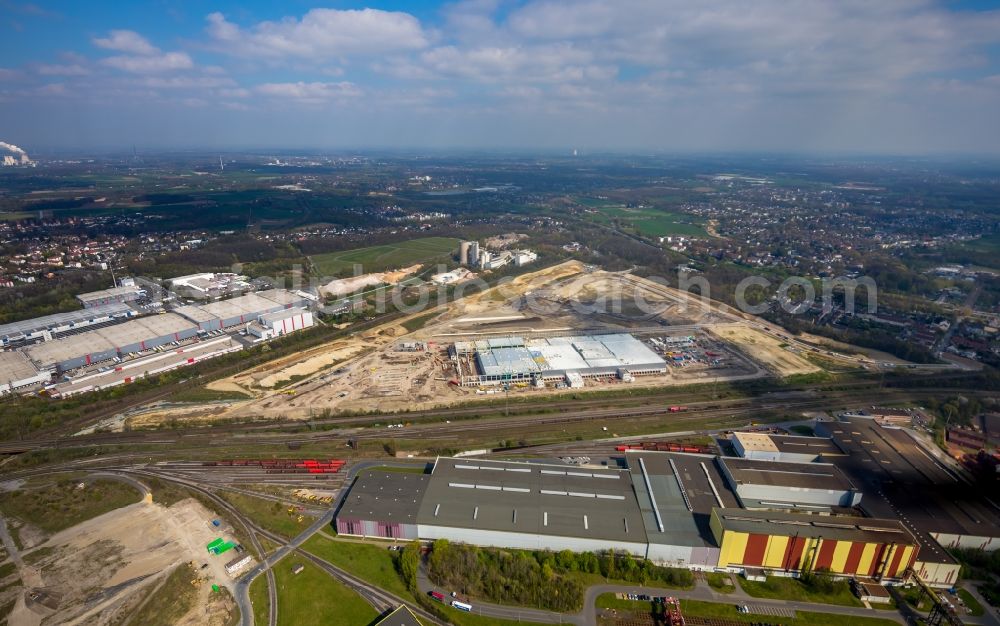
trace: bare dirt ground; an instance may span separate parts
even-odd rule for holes
[[[781,342],[770,336],[741,324],[733,324],[711,328],[710,333],[736,346],[741,350],[753,354],[754,358],[777,371],[782,376],[788,376],[800,374],[807,374],[820,371],[819,367],[781,346]]]
[[[131,612],[178,564],[193,561],[198,572],[199,601],[185,619],[187,624],[224,623],[219,618],[227,611],[210,592],[211,583],[232,588],[232,582],[223,567],[233,553],[217,556],[208,555],[204,546],[217,536],[226,536],[210,524],[215,515],[193,499],[186,499],[167,507],[146,500],[99,516],[56,534],[36,548],[25,553],[25,567],[20,571],[26,591],[7,620],[12,624],[106,624]],[[208,568],[200,569],[201,563],[208,563]]]
[[[359,290],[381,284],[394,285],[420,270],[422,265],[416,264],[408,267],[393,271],[366,274],[349,278],[334,280],[319,289],[324,294],[337,297],[353,293]]]

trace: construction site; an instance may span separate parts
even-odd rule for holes
[[[353,336],[302,352],[267,366],[209,383],[210,390],[244,392],[253,398],[224,408],[154,410],[134,418],[134,425],[154,425],[165,419],[248,417],[308,418],[318,411],[349,412],[377,409],[386,411],[440,408],[495,394],[531,394],[540,397],[584,389],[614,389],[624,385],[647,387],[727,382],[773,376],[783,377],[820,371],[819,367],[756,320],[726,310],[719,304],[629,273],[612,273],[571,261],[518,277],[491,289],[469,295]]]

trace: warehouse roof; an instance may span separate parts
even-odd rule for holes
[[[305,312],[305,309],[298,307],[287,309],[285,309],[266,314],[260,317],[266,322],[273,322],[297,316]]]
[[[0,337],[17,335],[93,319],[105,316],[109,317],[135,311],[126,304],[114,302],[80,310],[54,314],[36,318],[0,325]]]
[[[631,474],[649,542],[659,544],[698,546],[715,545],[710,526],[711,511],[717,507],[738,508],[737,500],[716,464],[716,457],[709,455],[646,451],[627,451],[625,458]],[[659,517],[654,512],[654,501]]]
[[[627,542],[646,543],[646,536],[641,515],[635,497],[629,472],[615,469],[596,469],[518,462],[439,458],[436,463],[418,514],[419,524],[427,525],[466,528],[483,531],[496,531]]]
[[[849,541],[863,543],[892,543],[908,545],[916,545],[915,539],[900,522],[895,520],[855,517],[822,516],[800,513],[721,509],[715,509],[712,514],[720,520],[723,529],[734,532],[768,535],[809,537],[840,541]]]
[[[31,378],[38,374],[37,369],[33,366],[28,357],[19,351],[4,351],[0,353],[0,384],[5,384],[9,382],[17,382]]]
[[[257,296],[268,300],[280,305],[290,305],[302,302],[303,298],[287,290],[275,288],[256,292]]]
[[[344,499],[337,514],[338,518],[374,520],[388,523],[417,524],[417,511],[431,476],[401,472],[369,471],[360,474]]]
[[[600,368],[609,369],[636,366],[666,367],[662,358],[640,341],[628,334],[619,333],[607,335],[562,337],[533,339],[526,342],[520,337],[501,338],[475,342],[478,364],[483,375],[493,376],[525,374],[552,371],[586,371]],[[456,343],[456,352],[464,352],[469,348],[467,343]]]
[[[839,468],[832,464],[824,463],[804,463],[756,460],[728,457],[719,459],[737,486],[750,485],[784,487],[796,489],[809,489],[847,491],[854,490],[855,486]]]
[[[830,438],[783,435],[777,435],[768,433],[734,432],[733,437],[738,440],[741,446],[747,451],[764,452],[825,455],[837,454],[843,454]]]
[[[94,354],[123,347],[127,345],[193,329],[192,323],[180,316],[171,312],[132,320],[116,325],[84,332],[48,342],[27,346],[24,350],[31,360],[42,368],[89,354]]]
[[[203,307],[195,305],[188,305],[174,309],[174,312],[183,316],[197,323],[209,322],[218,318],[215,315],[203,309]]]
[[[134,295],[143,290],[137,286],[114,287],[114,288],[79,294],[75,297],[80,301],[85,303],[91,301],[130,295]]]

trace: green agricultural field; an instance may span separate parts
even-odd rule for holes
[[[673,235],[681,235],[703,237],[709,236],[694,216],[649,207],[641,208],[628,208],[620,204],[607,203],[590,199],[580,199],[578,202],[587,206],[596,211],[585,214],[592,221],[606,225],[614,225],[624,229],[634,230],[642,235],[654,237]]]
[[[458,248],[459,240],[445,237],[426,237],[397,243],[323,254],[310,257],[315,273],[321,276],[332,276],[351,273],[354,264],[360,264],[365,272],[374,272],[404,267],[451,254]]]
[[[84,483],[84,488],[79,488],[79,480],[61,480],[51,485],[36,489],[28,489],[0,494],[0,509],[5,514],[36,526],[46,533],[55,533],[97,516],[140,501],[140,493],[132,486],[116,481],[100,479]]]

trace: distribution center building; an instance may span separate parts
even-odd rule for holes
[[[47,342],[27,346],[23,351],[39,370],[61,372],[126,355],[151,349],[177,341],[181,341],[196,336],[197,328],[192,322],[172,312],[132,320],[113,326],[88,331]]]
[[[309,300],[286,290],[277,289],[247,294],[227,300],[222,300],[202,305],[189,305],[175,309],[177,313],[196,323],[201,330],[208,331],[218,330],[241,324],[256,322],[260,316],[295,307],[308,307]]]
[[[137,300],[146,295],[145,290],[134,285],[130,285],[80,294],[76,296],[85,308],[92,308],[98,306],[116,303],[125,303]]]
[[[566,378],[569,373],[584,377],[620,376],[625,372],[631,375],[660,374],[667,372],[666,362],[650,348],[630,334],[618,333],[605,335],[540,338],[525,341],[522,337],[497,338],[472,342],[456,342],[453,347],[454,355],[459,356],[475,353],[477,375],[464,377],[463,384],[484,384],[535,379],[552,380]]]
[[[126,304],[120,303],[111,303],[74,311],[53,314],[36,318],[0,325],[0,344],[5,345],[38,339],[50,339],[59,334],[79,331],[90,326],[113,323],[126,320],[130,317],[137,315],[136,311]]]
[[[0,396],[23,388],[48,382],[52,376],[47,372],[40,372],[23,353],[16,351],[0,351]]]

